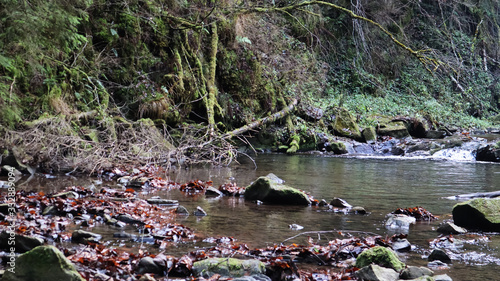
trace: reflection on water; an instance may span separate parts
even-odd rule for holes
[[[242,186],[247,186],[258,177],[272,173],[285,180],[288,185],[304,190],[316,198],[330,200],[334,197],[342,198],[352,205],[364,207],[370,215],[358,215],[334,213],[324,208],[268,205],[258,205],[240,198],[224,198],[188,197],[177,191],[154,194],[170,199],[176,199],[191,212],[199,205],[210,215],[202,218],[191,216],[178,222],[188,226],[203,236],[232,236],[254,248],[279,243],[304,231],[350,230],[372,232],[384,236],[394,234],[384,229],[384,216],[398,208],[421,206],[441,218],[438,222],[414,224],[410,229],[408,239],[416,247],[416,251],[401,257],[411,265],[427,265],[422,257],[429,253],[429,241],[438,237],[436,229],[440,222],[451,217],[452,206],[458,202],[441,198],[466,193],[495,191],[500,181],[500,164],[420,160],[365,159],[326,157],[307,155],[260,155],[256,158],[257,168],[249,161],[243,158],[241,165],[228,168],[202,168],[180,169],[161,176],[182,183],[195,179],[214,181],[214,186],[233,181]],[[500,237],[491,234],[489,242],[480,245],[465,243],[458,253],[462,260],[456,260],[449,270],[442,271],[456,280],[495,280],[498,267]],[[64,177],[56,179],[38,179],[25,184],[25,189],[40,189],[46,192],[55,192],[68,185],[92,185],[92,179]],[[195,245],[176,245],[166,251],[173,254],[189,251],[196,247],[203,247],[202,242]],[[485,266],[475,266],[477,259],[471,260],[475,253],[483,258]],[[101,229],[106,239],[110,238],[115,229]],[[289,224],[299,224],[305,228],[299,231],[289,229]],[[323,234],[313,238],[328,241],[330,235]]]

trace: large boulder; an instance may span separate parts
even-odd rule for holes
[[[19,256],[16,261],[14,272],[7,270],[1,280],[4,281],[24,281],[28,280],[47,281],[63,280],[66,281],[83,281],[85,280],[76,270],[73,264],[65,257],[63,253],[53,246],[40,246]]]
[[[405,267],[404,263],[400,261],[396,253],[392,249],[380,246],[375,247],[371,248],[364,251],[357,257],[356,262],[356,267],[361,268],[367,266],[371,264],[375,264],[379,265],[383,267],[391,268],[397,271],[399,271]]]
[[[333,124],[333,130],[336,135],[340,136],[354,139],[358,140],[362,140],[362,137],[360,129],[355,119],[347,109],[343,108],[338,108],[335,112],[335,120]]]
[[[278,178],[273,174],[270,174],[264,177],[260,177],[246,188],[244,196],[246,200],[257,200],[268,203],[290,205],[309,205],[312,203],[306,193],[295,188],[284,185],[282,180]]]
[[[456,204],[453,208],[452,213],[454,222],[456,225],[471,229],[485,231],[492,231],[496,232],[500,231],[500,198],[478,198]]]
[[[213,275],[218,274],[224,277],[240,277],[250,275],[265,274],[266,271],[264,263],[258,260],[244,260],[233,258],[211,258],[199,261],[193,263],[192,270],[194,276],[199,277],[209,278]]]

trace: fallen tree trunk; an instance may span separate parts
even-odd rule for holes
[[[295,98],[289,105],[280,111],[275,113],[270,116],[257,120],[251,123],[222,135],[221,138],[226,139],[228,139],[246,132],[262,125],[273,122],[286,116],[291,112],[293,111],[298,102]]]
[[[444,197],[445,199],[456,200],[464,199],[483,198],[492,198],[499,197],[500,195],[500,191],[496,191],[492,192],[483,192],[464,194],[446,197]]]

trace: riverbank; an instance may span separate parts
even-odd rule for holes
[[[333,212],[315,207],[286,207],[266,204],[260,205],[235,197],[188,196],[176,189],[149,193],[154,189],[139,189],[138,197],[146,199],[155,196],[177,201],[188,209],[190,216],[175,220],[203,237],[233,237],[237,243],[247,244],[250,249],[267,247],[281,242],[302,232],[322,232],[319,237],[322,244],[337,237],[326,232],[332,229],[375,233],[385,238],[388,232],[384,226],[385,216],[397,207],[407,207],[421,205],[441,218],[433,223],[419,223],[409,228],[408,240],[416,247],[409,253],[399,257],[409,265],[427,266],[426,260],[421,257],[431,249],[428,241],[436,239],[439,235],[435,230],[438,224],[447,219],[455,202],[447,200],[442,201],[441,197],[483,190],[488,191],[495,188],[497,165],[446,161],[428,161],[422,160],[392,161],[376,159],[332,158],[309,155],[261,155],[256,158],[258,168],[255,170],[251,161],[242,159],[242,166],[230,168],[204,168],[162,172],[160,177],[185,184],[196,178],[212,181],[215,187],[232,181],[244,187],[261,175],[274,171],[290,185],[309,191],[316,199],[339,197],[354,205],[360,205],[366,208],[370,215],[352,215]],[[496,235],[488,235],[488,239],[476,244],[465,236],[455,236],[463,248],[457,248],[453,263],[449,268],[437,271],[461,280],[459,276],[479,271],[480,276],[486,276],[495,262],[497,239]],[[111,226],[97,223],[92,231],[102,235],[102,241],[109,241],[107,245],[135,253],[142,248],[123,241],[123,238],[113,238],[113,233],[121,230]],[[61,189],[55,190],[53,183],[61,182],[61,188],[70,185],[94,185],[100,190],[99,183],[88,180],[80,184],[66,175],[58,179],[45,179],[36,193],[60,193]],[[196,242],[166,244],[165,252],[180,258],[194,248],[212,248],[211,242],[200,242],[204,239],[199,237]],[[209,215],[204,217],[197,217],[191,213],[201,206]],[[293,242],[299,245],[307,242],[307,234]],[[324,266],[303,265],[310,270],[323,270]],[[302,225],[305,229],[297,231],[288,227],[292,224]],[[23,185],[23,189],[37,186],[36,181],[28,185]],[[147,246],[151,253],[164,250]],[[103,181],[102,186],[111,186],[112,182]],[[479,257],[488,257],[489,262],[482,266],[485,260]],[[126,232],[136,229],[127,227]],[[124,191],[118,185],[118,191]],[[365,194],[371,194],[369,199]]]

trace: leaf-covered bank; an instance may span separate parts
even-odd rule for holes
[[[498,63],[499,35],[499,4],[495,1],[434,1],[394,0],[378,3],[371,1],[201,1],[144,1],[58,0],[21,2],[6,0],[0,2],[0,119],[2,134],[6,135],[1,146],[10,149],[22,145],[17,156],[25,164],[67,171],[78,169],[88,171],[121,161],[174,163],[188,160],[229,163],[237,153],[224,134],[284,109],[295,100],[300,100],[298,111],[279,120],[281,140],[272,142],[276,148],[284,144],[291,154],[305,138],[314,138],[316,134],[301,134],[302,131],[327,132],[331,119],[305,117],[300,112],[335,112],[337,107],[345,107],[355,116],[361,128],[377,127],[381,116],[418,118],[427,122],[432,130],[444,127],[480,128],[495,126],[499,109]],[[93,163],[86,168],[81,163]]]

